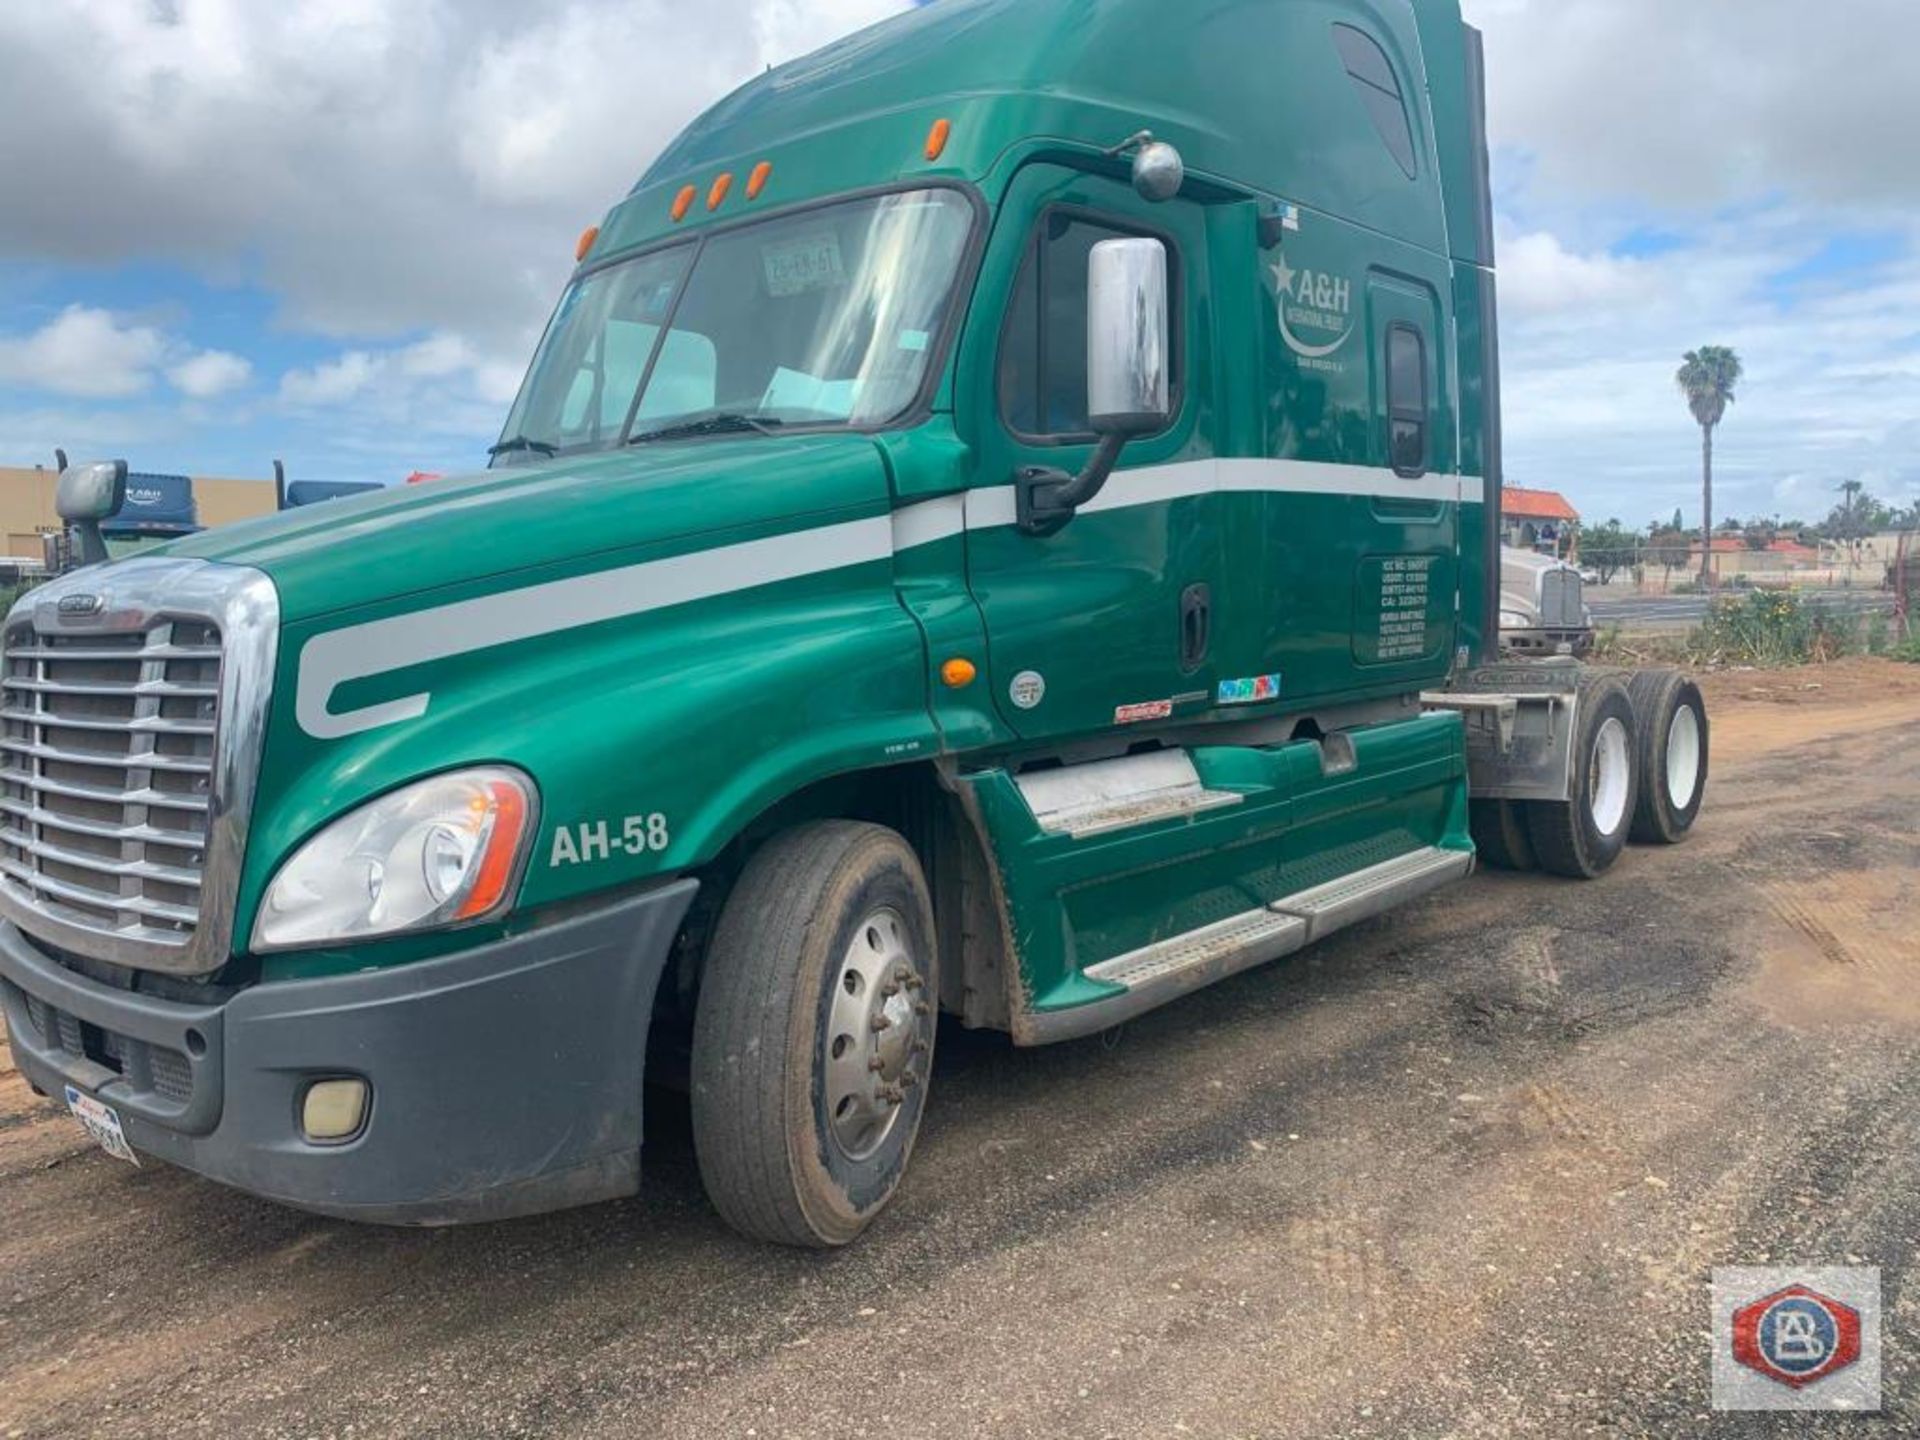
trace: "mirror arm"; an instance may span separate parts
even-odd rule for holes
[[[82,566],[105,562],[110,559],[100,522],[96,520],[72,521],[71,530],[74,536],[78,564]]]
[[[1058,531],[1078,508],[1098,495],[1112,475],[1129,436],[1112,430],[1102,436],[1084,468],[1076,476],[1050,467],[1025,467],[1016,476],[1017,525],[1023,534],[1044,535]]]

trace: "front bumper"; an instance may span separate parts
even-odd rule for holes
[[[536,1213],[633,1193],[638,1184],[645,1049],[655,990],[697,882],[683,880],[516,937],[443,958],[329,978],[256,984],[218,1005],[186,1004],[122,990],[76,974],[51,959],[14,925],[0,922],[0,994],[15,1062],[31,1083],[55,1096],[69,1083],[113,1106],[134,1149],[256,1194],[316,1212],[385,1224],[442,1224]],[[311,1080],[363,1076],[371,1086],[371,1110],[359,1136],[343,1144],[309,1143],[298,1128],[300,1101]]]
[[[1543,628],[1504,629],[1499,633],[1502,650],[1523,656],[1584,655],[1591,651],[1595,632],[1590,628],[1547,629]]]

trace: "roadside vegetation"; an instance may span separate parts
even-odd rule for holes
[[[1784,591],[1751,590],[1718,599],[1701,625],[1686,633],[1627,633],[1619,625],[1604,627],[1597,636],[1592,660],[1607,665],[1681,665],[1705,669],[1745,667],[1768,669],[1826,663],[1854,656],[1876,656],[1920,665],[1920,630],[1902,638],[1888,614],[1848,614]]]

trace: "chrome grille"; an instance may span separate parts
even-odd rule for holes
[[[1571,569],[1547,571],[1541,578],[1541,597],[1542,625],[1551,629],[1580,628],[1584,626],[1583,587],[1579,573]]]
[[[269,577],[248,567],[166,556],[140,556],[59,576],[19,599],[0,632],[0,915],[51,954],[194,977],[210,975],[232,958],[239,885],[278,652],[279,598]]]
[[[186,945],[199,925],[212,793],[222,665],[221,631],[208,619],[161,615],[137,629],[40,634],[30,616],[16,614],[6,632],[0,688],[0,883],[44,913],[94,931],[157,944]]]

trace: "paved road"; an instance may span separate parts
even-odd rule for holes
[[[1611,595],[1589,589],[1586,596],[1598,626],[1621,624],[1641,628],[1692,627],[1703,619],[1712,600],[1705,595]],[[1887,592],[1867,589],[1839,589],[1798,591],[1800,598],[1841,613],[1860,614],[1891,610],[1892,598]]]
[[[1595,885],[1493,874],[1160,1012],[1107,1038],[1036,1052],[945,1033],[928,1129],[898,1208],[852,1251],[824,1257],[759,1249],[727,1234],[701,1200],[681,1105],[660,1096],[642,1196],[559,1217],[451,1232],[387,1231],[302,1216],[152,1164],[136,1172],[83,1145],[62,1113],[0,1077],[0,1436],[244,1436],[1045,1437],[1635,1437],[1801,1435],[1808,1427],[1707,1414],[1706,1280],[1714,1264],[1862,1259],[1888,1268],[1887,1422],[1851,1434],[1920,1435],[1920,1289],[1907,1281],[1920,1228],[1920,834],[1920,668],[1854,663],[1718,696],[1711,811],[1688,846],[1636,852]]]

